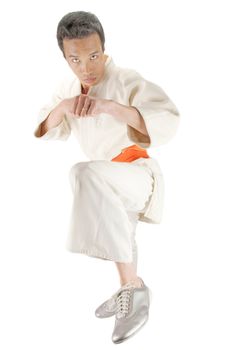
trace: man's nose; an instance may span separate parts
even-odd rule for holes
[[[90,67],[89,63],[82,63],[81,69],[82,73],[88,75],[90,72]]]

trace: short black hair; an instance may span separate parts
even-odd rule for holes
[[[98,18],[93,13],[82,11],[77,11],[75,12],[71,12],[67,14],[62,18],[58,24],[57,31],[57,37],[58,45],[62,52],[64,56],[63,39],[67,38],[68,39],[83,38],[95,33],[99,35],[101,42],[103,53],[105,49],[105,37],[103,28]]]

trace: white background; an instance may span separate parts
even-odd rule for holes
[[[149,154],[158,160],[164,175],[166,189],[163,221],[159,226],[139,222],[137,229],[137,241],[139,249],[139,274],[153,291],[149,323],[135,336],[118,347],[129,349],[222,349],[232,349],[231,330],[232,325],[231,250],[231,181],[232,177],[231,164],[231,61],[231,18],[230,1],[142,1],[137,3],[130,1],[40,1],[2,1],[0,10],[1,56],[0,74],[1,94],[1,116],[0,249],[0,349],[13,349],[110,349],[115,347],[111,340],[114,318],[99,320],[94,315],[95,308],[119,288],[119,277],[114,263],[65,251],[65,245],[72,198],[68,175],[69,170],[73,164],[87,159],[80,149],[77,141],[71,136],[67,142],[38,140],[33,136],[39,110],[50,98],[56,85],[69,73],[69,69],[56,43],[56,23],[68,12],[81,10],[94,12],[102,22],[106,37],[106,53],[110,54],[118,66],[133,68],[149,80],[161,86],[177,106],[181,114],[181,124],[176,136],[168,144],[149,150]]]

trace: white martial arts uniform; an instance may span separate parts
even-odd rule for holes
[[[44,135],[40,137],[40,125],[46,119],[48,115],[63,99],[81,94],[81,83],[77,77],[65,81],[56,92],[50,102],[42,108],[39,114],[38,123],[34,135],[44,140],[66,140],[72,131],[77,138],[82,149],[90,160],[89,162],[80,162],[74,165],[70,172],[70,176],[74,197],[67,247],[70,251],[82,253],[92,256],[115,261],[128,262],[136,259],[135,227],[138,220],[150,223],[160,223],[162,216],[164,193],[164,182],[162,173],[158,163],[154,158],[139,158],[132,162],[111,162],[112,158],[116,157],[122,149],[135,144],[147,149],[167,143],[175,134],[179,124],[179,113],[175,105],[160,87],[146,80],[136,71],[116,66],[109,55],[105,63],[104,75],[100,83],[90,88],[88,94],[90,96],[113,100],[124,105],[136,107],[144,119],[149,136],[144,135],[132,127],[108,114],[102,113],[94,117],[72,118],[65,115],[62,122],[58,126],[51,129]]]

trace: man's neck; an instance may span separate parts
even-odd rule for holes
[[[89,87],[85,87],[82,85],[81,84],[81,89],[83,94],[87,94],[89,90]]]

